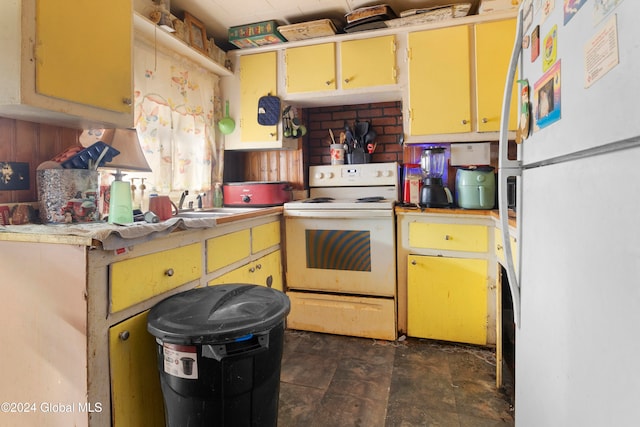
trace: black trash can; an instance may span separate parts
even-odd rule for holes
[[[152,308],[148,316],[148,331],[157,338],[157,360],[165,406],[166,425],[172,427],[213,426],[277,426],[280,374],[284,335],[284,321],[290,309],[289,299],[284,293],[267,287],[244,284],[232,284],[193,289],[167,298]]]

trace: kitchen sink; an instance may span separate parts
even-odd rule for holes
[[[181,210],[176,216],[183,218],[210,218],[227,217],[225,216],[244,214],[258,211],[262,208],[241,208],[224,207],[220,208],[192,209]]]

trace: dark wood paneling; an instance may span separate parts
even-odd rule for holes
[[[37,191],[36,172],[38,165],[45,161],[49,160],[68,147],[78,143],[78,139],[81,131],[74,129],[53,126],[5,118],[0,117],[0,162],[25,162],[29,164],[30,189],[26,190],[10,191],[0,191],[0,203],[10,203],[33,202],[37,201]]]

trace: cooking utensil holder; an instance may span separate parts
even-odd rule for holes
[[[350,153],[347,153],[346,156],[347,164],[357,164],[370,163],[371,161],[371,155],[370,153],[360,152],[354,152]]]

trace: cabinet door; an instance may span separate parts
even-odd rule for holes
[[[408,320],[407,331],[409,336],[485,345],[487,336],[487,260],[409,255],[407,277]]]
[[[238,283],[244,283],[253,284],[270,287],[278,290],[283,291],[283,279],[281,259],[281,252],[277,250],[261,258],[222,275],[210,281],[208,285],[214,285]]]
[[[500,126],[502,100],[511,53],[516,30],[516,22],[514,18],[509,20],[485,23],[475,25],[475,47],[476,69],[475,81],[476,85],[477,119],[476,117],[477,130],[481,132],[488,131],[498,131]],[[514,83],[509,118],[509,130],[515,130],[517,125],[517,84]]]
[[[395,35],[389,36],[347,41],[341,43],[340,50],[342,81],[342,88],[347,89],[396,84],[396,53]]]
[[[240,109],[241,117],[240,122],[241,142],[247,142],[276,141],[278,136],[277,126],[264,126],[259,124],[257,120],[259,97],[277,94],[277,80],[276,73],[277,67],[276,58],[276,52],[266,52],[261,54],[244,55],[240,57]]]
[[[409,87],[410,133],[414,135],[440,134],[470,132],[471,128],[470,45],[470,30],[468,26],[457,26],[433,30],[409,33]]]
[[[286,87],[288,93],[313,92],[327,91],[336,89],[336,70],[335,47],[334,43],[325,43],[316,45],[299,47],[286,49],[285,53],[286,69]]]
[[[53,0],[36,0],[36,91],[41,94],[112,111],[126,113],[131,112],[132,82],[132,19],[133,15],[131,1],[125,0],[110,2],[108,7],[103,7],[105,3],[95,0],[85,1]]]
[[[157,354],[155,338],[146,331],[148,310],[124,321],[110,328],[109,333],[109,350],[112,402],[112,426],[147,426],[152,427],[164,425],[164,409],[157,362]]]

